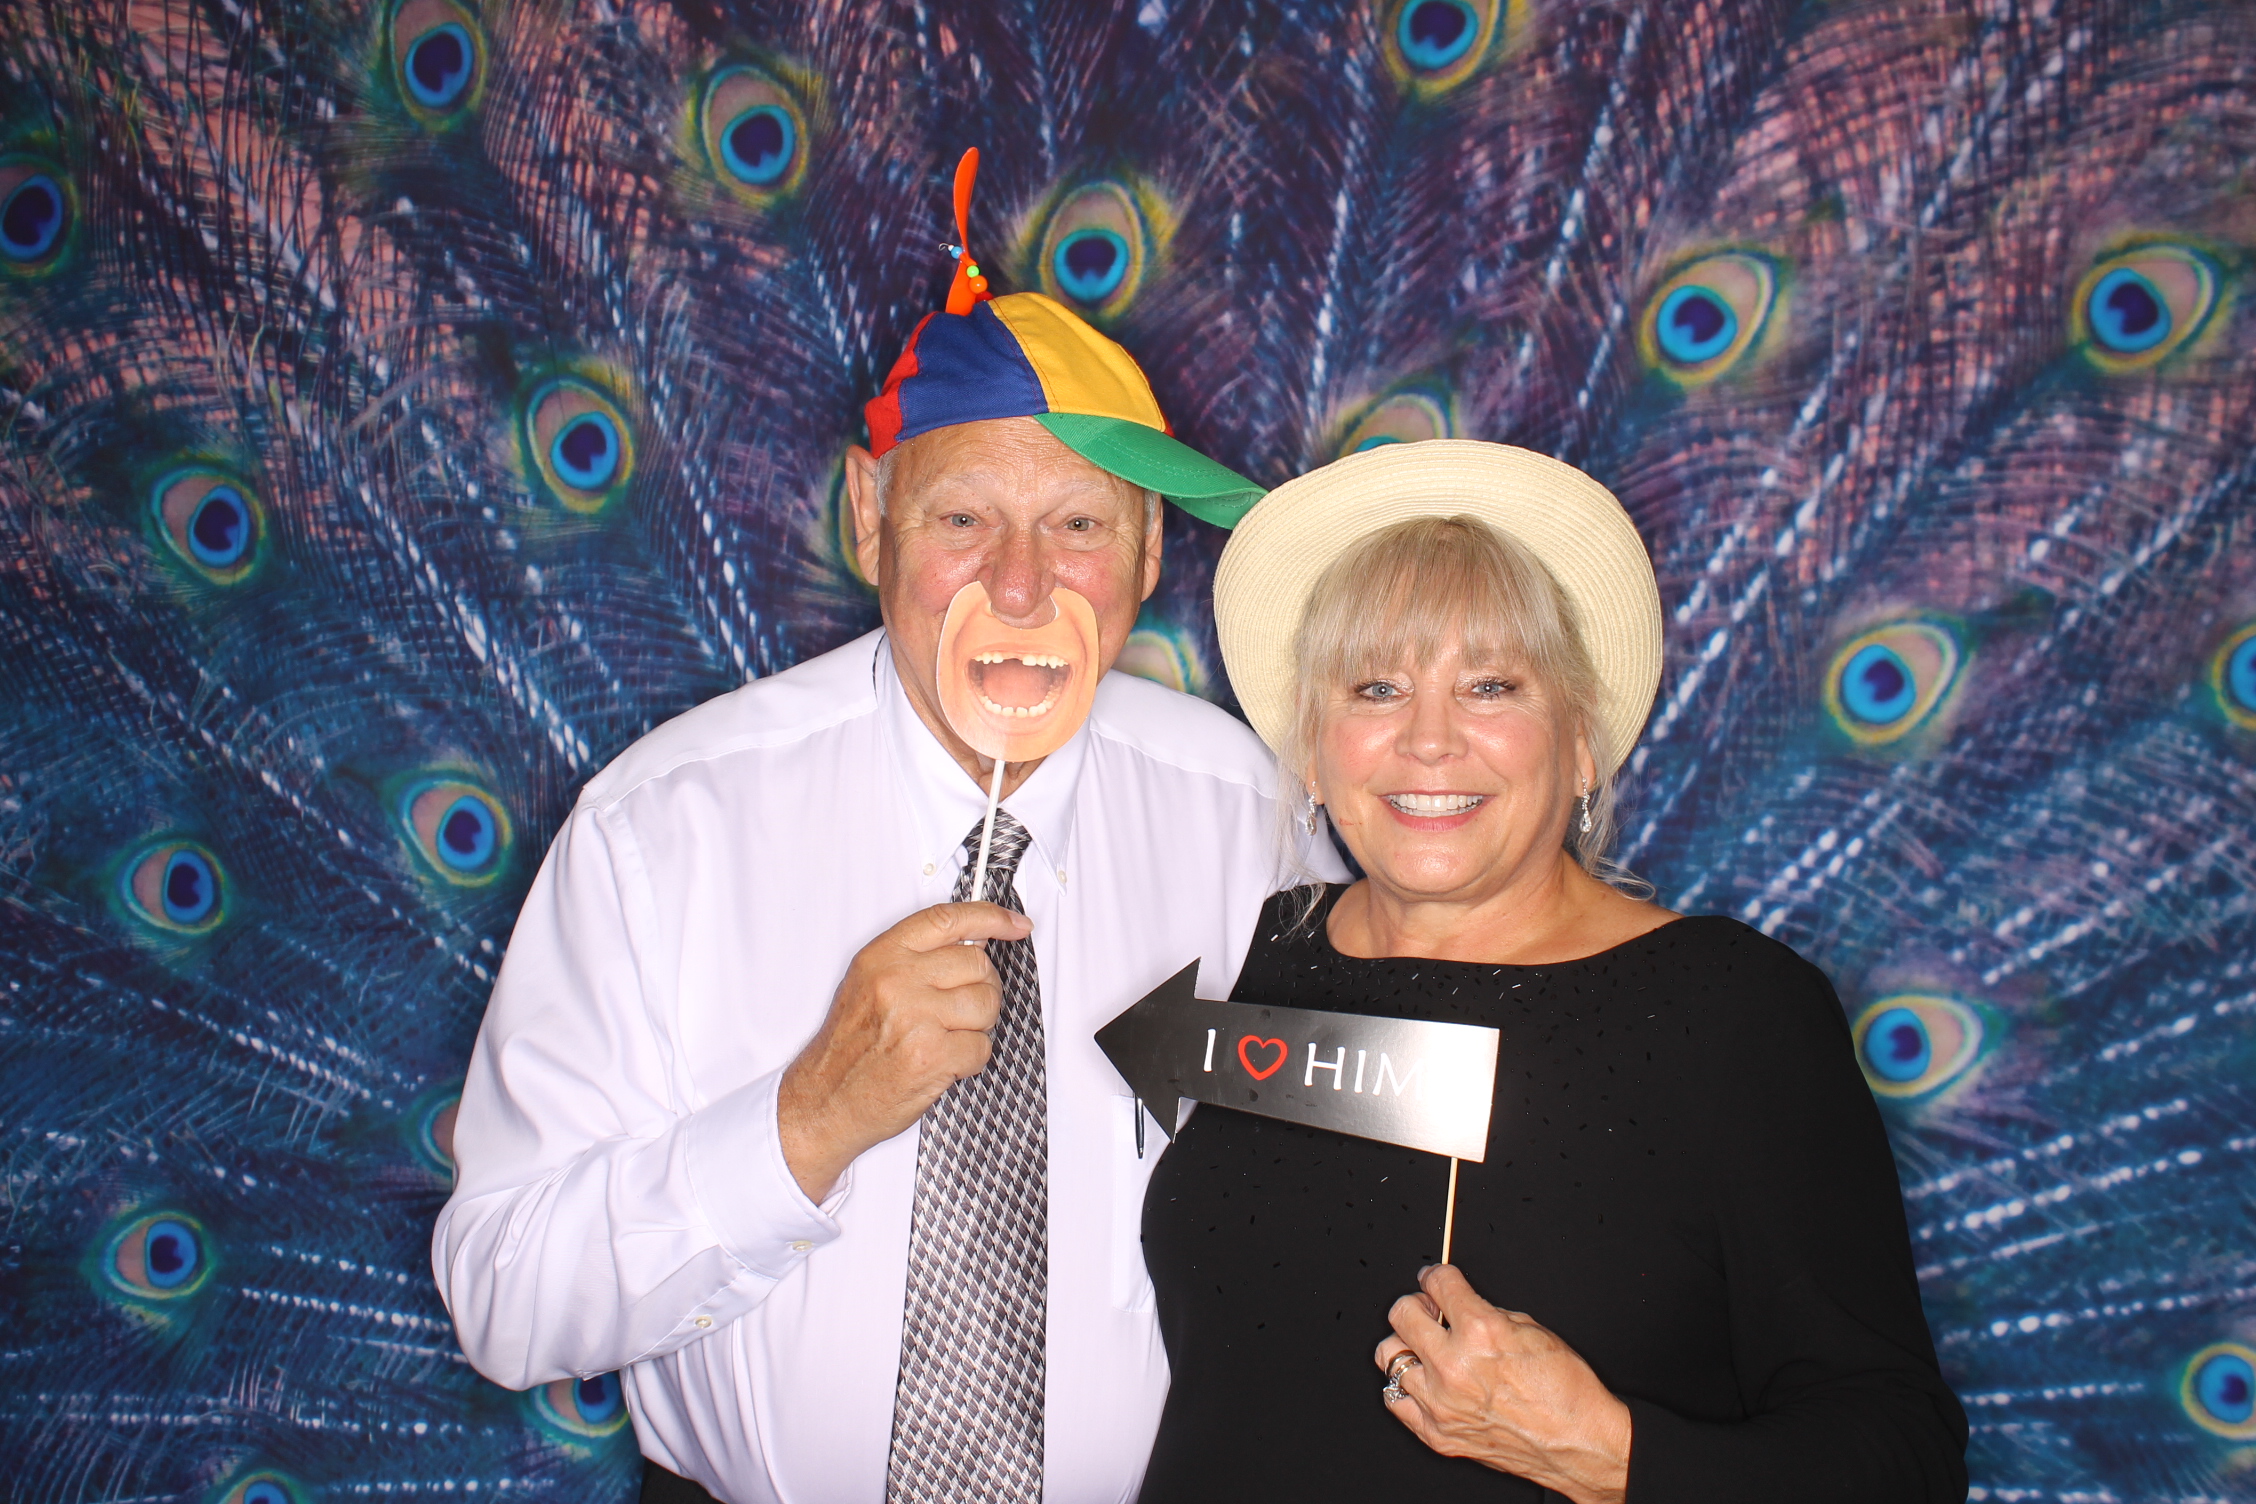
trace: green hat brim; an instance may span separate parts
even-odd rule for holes
[[[1265,493],[1262,487],[1156,429],[1125,419],[1087,414],[1045,413],[1034,416],[1054,437],[1101,469],[1167,498],[1195,517],[1224,529],[1232,528]]]

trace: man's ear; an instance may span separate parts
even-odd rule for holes
[[[1164,499],[1154,498],[1154,504],[1146,504],[1146,527],[1144,543],[1144,566],[1140,600],[1148,600],[1155,591],[1161,575],[1165,504]]]
[[[876,458],[864,447],[855,444],[847,449],[844,462],[845,480],[854,529],[856,562],[863,579],[874,587],[879,581],[880,547],[882,528]]]

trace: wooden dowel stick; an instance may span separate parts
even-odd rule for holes
[[[1450,1262],[1453,1237],[1454,1211],[1458,1180],[1459,1160],[1453,1156],[1450,1160],[1448,1191],[1441,1257],[1443,1265]]]
[[[993,831],[1004,777],[1005,763],[999,755],[995,761],[989,801],[976,862],[974,883],[971,890],[971,899],[975,902],[984,900],[984,887]]]

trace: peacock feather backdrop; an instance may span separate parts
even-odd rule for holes
[[[996,283],[1062,297],[1139,354],[1183,436],[1268,483],[1368,444],[1458,434],[1527,444],[1591,469],[1628,503],[1657,561],[1670,638],[1659,705],[1629,772],[1622,855],[1676,907],[1741,915],[1830,971],[1897,1150],[1929,1319],[1972,1418],[1976,1500],[2256,1500],[2256,285],[2256,9],[2233,0],[14,0],[0,9],[0,866],[0,1497],[23,1503],[632,1498],[639,1461],[609,1376],[507,1394],[466,1368],[426,1270],[458,1081],[520,897],[579,785],[638,735],[697,702],[865,631],[875,608],[841,543],[840,462],[886,363],[947,282],[948,173],[966,145],[986,154],[974,245]],[[1205,606],[1221,534],[1171,511],[1167,574],[1126,655],[1134,670],[1229,704]]]

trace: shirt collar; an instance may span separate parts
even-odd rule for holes
[[[985,816],[986,793],[955,761],[918,716],[895,669],[888,637],[877,633],[873,678],[883,738],[893,753],[915,821],[919,848],[935,863],[961,862],[964,835]],[[1042,870],[1054,879],[1067,868],[1079,784],[1091,732],[1086,721],[1063,747],[1048,757],[1020,787],[1001,803],[1028,831],[1032,842],[1018,869],[1023,876]]]

